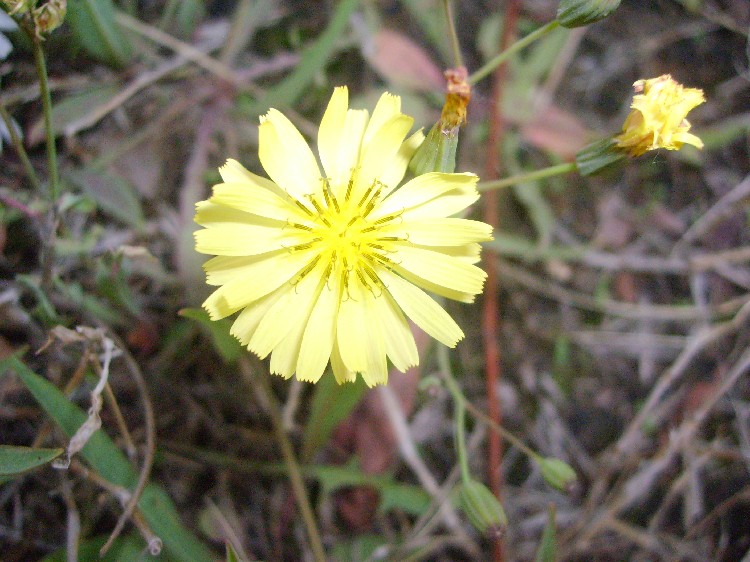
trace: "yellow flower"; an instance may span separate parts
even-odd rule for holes
[[[631,106],[632,110],[624,122],[622,134],[614,137],[617,146],[632,156],[638,156],[649,150],[664,148],[678,151],[685,142],[702,149],[703,143],[699,138],[689,132],[690,124],[686,119],[687,114],[694,108],[705,101],[702,89],[686,88],[672,79],[670,75],[663,75],[656,78],[634,82],[635,95]]]
[[[464,336],[460,327],[423,289],[462,302],[470,302],[481,291],[486,275],[475,263],[479,261],[480,242],[491,239],[491,227],[481,222],[451,217],[477,200],[476,176],[469,173],[425,173],[398,187],[411,157],[424,138],[421,131],[406,138],[414,119],[400,112],[400,97],[383,93],[371,117],[366,110],[348,110],[348,90],[344,86],[335,90],[318,129],[318,150],[324,176],[310,147],[292,123],[274,108],[261,118],[259,133],[259,160],[271,180],[253,174],[231,159],[219,170],[224,182],[214,186],[212,198],[198,203],[195,221],[205,228],[196,232],[196,251],[217,255],[204,264],[208,284],[220,287],[202,304],[214,320],[239,312],[230,332],[262,359],[271,354],[270,367],[274,374],[316,382],[330,361],[337,382],[353,381],[359,372],[369,386],[387,382],[387,358],[400,372],[418,364],[418,352],[407,318],[440,342],[452,347]]]

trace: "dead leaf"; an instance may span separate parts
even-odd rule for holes
[[[554,105],[547,105],[533,116],[531,120],[524,124],[521,128],[522,137],[527,143],[556,155],[568,161],[572,161],[575,157],[576,153],[590,142],[594,136],[592,132],[587,129],[576,116]]]
[[[394,30],[384,28],[376,32],[369,45],[362,49],[364,57],[377,73],[385,80],[394,86],[414,91],[428,91],[443,90],[445,86],[445,81],[441,70],[433,61],[424,49],[406,36]]]

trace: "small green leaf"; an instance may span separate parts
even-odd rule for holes
[[[584,176],[591,176],[604,171],[623,161],[626,157],[625,153],[621,152],[616,149],[616,144],[611,137],[610,137],[591,143],[580,150],[576,155],[576,161],[577,171]]]
[[[315,386],[310,413],[304,430],[301,460],[306,463],[311,460],[314,453],[326,443],[335,427],[348,416],[359,402],[367,387],[362,377],[358,377],[354,382],[341,385],[337,383],[331,373],[326,373]]]
[[[93,58],[114,66],[124,66],[130,59],[132,55],[132,46],[115,21],[115,8],[112,0],[69,0],[68,7],[67,20],[71,26],[74,36],[78,42]]]
[[[82,169],[70,173],[68,179],[86,192],[95,202],[102,211],[128,225],[140,230],[144,223],[142,207],[134,186],[121,176],[101,171]]]
[[[61,448],[38,448],[4,445],[0,445],[0,475],[6,475],[19,474],[49,463],[65,451]]]

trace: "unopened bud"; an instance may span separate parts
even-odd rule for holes
[[[48,0],[47,2],[35,9],[32,13],[37,35],[48,34],[57,28],[63,23],[67,10],[67,0]]]
[[[560,459],[547,457],[538,461],[541,471],[543,477],[546,482],[553,487],[561,491],[568,491],[578,478],[572,467]]]
[[[583,26],[602,20],[607,17],[618,8],[621,0],[560,0],[557,13],[557,20],[562,27],[571,28]]]
[[[485,485],[475,479],[461,484],[459,490],[460,506],[473,526],[482,534],[489,533],[501,534],[507,525],[507,517],[503,508],[499,501]]]

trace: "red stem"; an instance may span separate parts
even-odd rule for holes
[[[482,318],[482,333],[485,352],[486,374],[486,390],[489,416],[497,425],[502,423],[501,407],[498,398],[498,389],[502,373],[499,341],[499,281],[497,275],[497,255],[489,251],[484,251],[484,264],[488,275],[484,295],[484,304]],[[489,116],[489,125],[484,180],[491,181],[500,177],[502,139],[504,135],[505,125],[501,109],[505,81],[507,73],[507,64],[502,64],[494,71]],[[497,432],[490,432],[488,439],[488,478],[491,490],[500,500],[502,491],[501,459],[503,453],[501,435]],[[507,0],[500,49],[500,53],[508,48],[515,36],[520,0]],[[497,230],[499,221],[498,212],[498,194],[495,190],[484,193],[484,221]],[[504,562],[503,538],[499,537],[493,542],[493,561]]]

